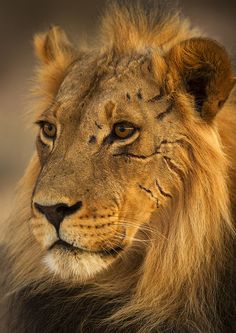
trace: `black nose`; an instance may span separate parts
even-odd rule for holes
[[[80,201],[78,202],[72,206],[68,206],[68,205],[64,203],[60,203],[55,205],[49,206],[44,206],[37,203],[34,203],[35,208],[41,213],[45,215],[48,221],[56,228],[56,229],[58,233],[59,229],[61,223],[65,217],[74,213],[82,207],[82,202]]]

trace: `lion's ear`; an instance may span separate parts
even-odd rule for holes
[[[36,84],[34,90],[33,90],[36,95],[43,96],[46,102],[46,103],[50,103],[56,94],[64,78],[67,68],[76,60],[78,56],[78,52],[72,45],[68,39],[64,31],[58,26],[53,26],[47,33],[41,34],[37,34],[34,39],[35,52],[40,61],[39,65],[37,68],[35,80]]]
[[[42,63],[47,64],[58,60],[58,58],[62,57],[66,58],[66,57],[70,58],[74,55],[75,51],[72,45],[64,31],[58,26],[52,26],[48,32],[41,34],[35,35],[34,40],[35,51],[37,56],[41,61]]]
[[[215,42],[215,41],[203,38],[193,38],[182,42],[172,48],[167,58],[168,64],[173,76],[174,85],[193,96],[195,103],[196,109],[204,119],[209,120],[213,119],[217,112],[221,109],[228,97],[235,83],[235,79],[233,77],[230,60],[228,55],[224,48]]]

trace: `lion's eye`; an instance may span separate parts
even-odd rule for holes
[[[41,127],[42,133],[45,137],[50,139],[54,139],[56,135],[56,126],[50,123],[46,122],[45,122],[41,124]]]
[[[136,129],[134,125],[127,123],[117,123],[116,125],[115,123],[113,130],[116,137],[120,139],[126,139],[130,137],[135,133]]]

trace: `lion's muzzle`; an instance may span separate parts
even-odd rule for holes
[[[60,203],[48,204],[35,200],[33,204],[33,217],[31,221],[33,233],[43,248],[49,251],[55,249],[67,250],[104,254],[102,255],[117,253],[124,247],[126,232],[125,227],[119,223],[119,218],[117,212],[106,208],[106,210],[94,208],[90,211],[81,201],[77,201],[75,204],[71,205],[64,203]]]

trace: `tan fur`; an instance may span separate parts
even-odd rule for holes
[[[192,332],[218,332],[216,293],[219,281],[231,256],[234,228],[231,213],[231,205],[235,205],[235,104],[233,92],[226,103],[234,83],[229,59],[225,50],[214,41],[199,37],[197,30],[190,30],[189,23],[177,14],[161,17],[158,13],[146,14],[139,6],[135,7],[113,5],[103,18],[99,44],[87,53],[76,51],[62,31],[56,26],[47,33],[35,37],[36,52],[41,62],[38,73],[37,90],[43,99],[43,104],[39,103],[36,120],[47,120],[57,124],[58,138],[55,143],[44,142],[48,147],[46,152],[40,145],[19,185],[16,205],[6,226],[3,241],[9,250],[12,268],[9,294],[32,282],[44,280],[40,288],[45,291],[62,279],[69,285],[76,285],[84,281],[96,286],[87,293],[94,296],[109,295],[115,299],[121,294],[131,295],[106,321],[125,327],[133,323],[139,324],[137,332],[149,332],[153,329],[163,331],[167,322],[170,328],[186,329]],[[54,227],[30,203],[39,202],[45,206],[63,202],[71,206],[80,200],[84,203],[81,209],[63,221],[60,231],[61,238],[79,248],[85,248],[91,252],[72,254],[58,249],[48,255],[48,248],[58,239]],[[125,143],[115,142],[106,146],[104,141],[111,131],[113,124],[122,120],[127,120],[138,125],[140,132]],[[100,250],[116,248],[124,245],[124,251],[115,256],[103,257],[92,252]],[[196,85],[203,85],[203,91],[194,91]],[[94,144],[89,143],[91,136],[97,137]],[[162,92],[162,99],[154,98]],[[169,106],[171,111],[165,114]]]

